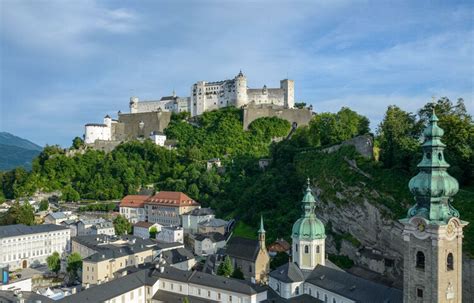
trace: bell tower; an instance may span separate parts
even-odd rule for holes
[[[438,119],[433,111],[428,124],[423,133],[425,139],[422,145],[423,157],[418,165],[419,173],[409,181],[409,188],[415,199],[415,205],[409,210],[406,218],[399,220],[404,225],[403,238],[405,244],[404,253],[404,302],[443,303],[462,303],[462,248],[463,228],[469,223],[459,219],[459,213],[451,204],[452,198],[457,192],[459,188],[458,181],[447,173],[448,164],[445,160],[443,152],[446,146],[440,141],[444,131],[437,125]]]
[[[308,270],[314,269],[318,264],[325,265],[325,237],[326,239],[324,224],[315,216],[316,201],[311,191],[309,177],[307,183],[307,189],[302,201],[302,206],[303,212],[302,217],[295,222],[292,229],[292,250],[293,262],[297,264],[301,269]]]

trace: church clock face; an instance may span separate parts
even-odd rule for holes
[[[424,232],[426,228],[425,224],[423,222],[419,222],[417,225],[417,228],[418,232]]]

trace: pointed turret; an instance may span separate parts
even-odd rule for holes
[[[439,221],[446,221],[453,217],[459,217],[459,212],[450,205],[451,197],[455,195],[459,190],[459,186],[457,180],[448,174],[447,169],[449,165],[445,160],[443,152],[446,146],[441,142],[444,131],[437,125],[438,119],[433,109],[429,122],[423,133],[425,139],[422,145],[423,153],[423,157],[421,161],[418,165],[420,172],[409,181],[409,188],[415,198],[416,204],[408,211],[408,218],[416,216],[421,216],[428,220]]]
[[[258,231],[259,243],[260,249],[265,250],[266,250],[265,237],[265,233],[263,221],[263,216],[261,216],[260,227]]]

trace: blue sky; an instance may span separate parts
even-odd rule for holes
[[[136,95],[142,99],[155,98],[170,94],[174,88],[181,97],[189,94],[191,84],[199,80],[214,81],[233,77],[242,69],[251,87],[278,86],[279,80],[288,77],[295,80],[296,99],[312,104],[316,112],[335,111],[346,105],[370,118],[373,130],[381,120],[388,105],[395,104],[409,111],[415,111],[433,97],[447,96],[451,99],[464,98],[469,112],[474,115],[474,6],[472,1],[267,1],[37,1],[1,0],[0,5],[0,129],[31,140],[39,144],[58,144],[69,146],[73,137],[83,133],[83,124],[90,122],[100,122],[105,114],[116,115],[118,110],[127,111],[129,96]]]

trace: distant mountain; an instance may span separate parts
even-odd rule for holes
[[[41,151],[44,148],[32,142],[22,138],[18,137],[6,132],[0,132],[0,171],[9,170],[21,166],[27,169],[31,169],[32,161]]]

